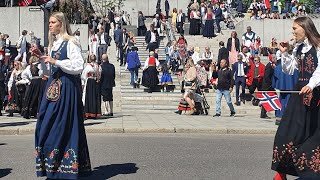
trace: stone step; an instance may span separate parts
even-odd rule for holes
[[[172,97],[177,97],[181,98],[182,92],[181,94],[180,90],[176,90],[173,92],[154,92],[150,93],[144,92],[143,87],[143,85],[141,88],[137,89],[138,88],[132,89],[125,89],[121,90],[122,96],[123,97],[167,97],[165,96]],[[211,90],[209,91],[212,91],[208,93],[204,93],[204,94],[206,98],[207,99],[211,98],[215,98],[216,97],[216,93]],[[233,101],[235,98],[235,92],[232,92],[231,95]],[[224,99],[223,97],[222,99]]]

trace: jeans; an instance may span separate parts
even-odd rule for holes
[[[97,55],[98,53],[97,62],[99,64],[101,64],[102,55],[108,52],[107,51],[108,46],[106,45],[99,45],[98,47],[98,51]]]
[[[230,91],[228,90],[221,90],[217,89],[216,92],[216,114],[221,114],[221,100],[222,96],[224,96],[231,112],[231,113],[235,112],[231,99]]]
[[[237,77],[235,78],[236,94],[236,102],[239,102],[239,94],[242,100],[243,97],[244,98],[246,83],[246,78],[244,77]],[[242,90],[241,95],[240,94],[240,85]]]
[[[129,69],[131,75],[131,79],[130,84],[131,85],[133,86],[135,83],[136,80],[137,82],[138,78],[138,72],[139,68],[137,67],[133,69]]]

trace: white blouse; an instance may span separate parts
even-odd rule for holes
[[[56,60],[56,61],[55,65],[60,68],[63,72],[70,74],[77,75],[82,73],[84,62],[81,52],[81,50],[80,46],[75,44],[75,42],[78,42],[74,39],[70,39],[68,42],[67,47],[67,55],[68,59],[62,60]],[[51,55],[52,51],[57,51],[63,41],[63,40],[58,34],[57,36],[57,40],[53,42],[53,46],[51,50],[49,51],[49,55]],[[50,72],[50,67],[51,66],[47,65],[47,72]]]
[[[22,72],[21,77],[23,80],[27,81],[27,83],[31,82],[29,81],[32,80],[33,77],[30,69],[31,67],[29,64],[23,72]],[[39,73],[39,77],[43,77],[43,67],[44,67],[43,65],[44,63],[41,64],[40,62],[37,67],[38,67],[39,70],[38,75]],[[35,62],[34,64],[36,64]]]
[[[312,46],[307,39],[304,42],[296,43],[292,55],[291,55],[287,52],[285,52],[281,54],[281,58],[282,68],[284,72],[290,75],[292,75],[294,74],[294,70],[298,69],[298,60],[296,56],[297,54],[298,47],[303,43],[304,43],[304,46],[301,51],[303,53],[307,53],[312,47]],[[320,85],[320,69],[319,62],[318,63],[318,65],[316,69],[313,73],[311,78],[310,79],[308,84],[306,85],[313,89],[318,86]],[[320,62],[320,48],[317,48],[317,54],[318,62],[319,60]]]

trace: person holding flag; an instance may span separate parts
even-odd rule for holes
[[[286,174],[300,177],[302,179],[320,179],[320,116],[319,112],[320,92],[319,88],[320,82],[320,67],[318,63],[320,56],[320,36],[312,20],[308,17],[299,17],[293,21],[293,36],[296,42],[292,55],[288,54],[288,42],[284,42],[280,43],[279,47],[281,54],[282,67],[283,71],[292,75],[296,69],[299,74],[295,89],[298,93],[292,92],[287,106],[276,134],[274,142],[272,162],[271,169],[277,171],[277,173],[273,180],[286,180]]]

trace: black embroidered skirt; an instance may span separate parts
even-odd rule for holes
[[[30,116],[32,116],[36,117],[38,112],[39,107],[42,95],[42,81],[44,81],[40,78],[36,79],[32,79],[31,82],[26,91],[21,114],[24,118],[30,118]]]
[[[89,78],[88,78],[86,86],[85,104],[84,107],[86,117],[97,117],[101,116],[101,98],[99,85],[96,81],[95,79]]]
[[[295,93],[291,95],[275,137],[273,150],[272,169],[281,173],[284,173],[305,178],[320,178],[320,119],[319,108],[318,104],[320,91],[318,89],[314,89],[310,106],[306,105],[308,100],[305,96]],[[299,90],[304,86],[299,82],[295,90]]]
[[[158,72],[155,66],[150,66],[145,70],[143,72],[142,81],[142,85],[146,87],[151,88],[157,86],[159,83]]]

